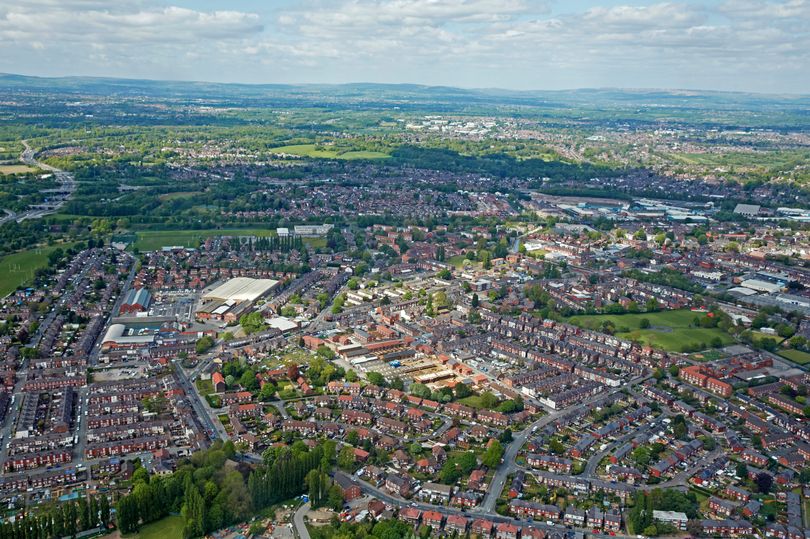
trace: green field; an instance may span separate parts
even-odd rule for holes
[[[800,350],[786,350],[778,352],[778,355],[782,357],[800,365],[810,364],[810,353],[805,352]]]
[[[126,536],[138,539],[181,539],[183,535],[183,518],[178,515],[173,515],[156,522],[143,526],[138,533],[132,536]]]
[[[304,157],[331,159],[343,159],[347,160],[362,159],[384,159],[389,157],[388,155],[380,152],[366,151],[348,151],[342,153],[338,150],[320,148],[314,144],[301,144],[299,145],[292,145],[273,148],[270,151],[274,153],[294,155]]]
[[[14,174],[19,174],[38,171],[38,169],[25,165],[0,165],[0,174],[7,174],[9,175]]]
[[[267,229],[203,229],[199,230],[183,230],[169,231],[165,230],[153,231],[140,231],[136,233],[138,238],[134,246],[142,251],[157,250],[165,246],[198,247],[201,241],[213,236],[250,236],[267,237],[276,235],[275,230]]]
[[[178,191],[180,192],[175,192],[163,194],[158,197],[161,201],[165,201],[177,199],[190,198],[194,196],[202,193],[202,191]]]
[[[4,257],[0,258],[0,297],[4,297],[32,279],[36,269],[47,267],[47,255],[58,247],[69,248],[69,245],[54,245],[11,254]]]
[[[683,310],[665,311],[652,313],[613,315],[592,315],[572,316],[568,322],[590,329],[598,329],[605,320],[610,320],[616,325],[616,336],[624,339],[637,340],[654,347],[669,351],[681,351],[684,345],[699,345],[703,343],[708,346],[715,337],[719,337],[724,345],[733,343],[732,337],[720,329],[714,328],[701,328],[689,327],[695,317],[703,315],[683,308]],[[645,318],[650,321],[651,327],[647,329],[640,329],[640,321]]]

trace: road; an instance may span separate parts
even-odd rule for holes
[[[412,502],[391,495],[357,478],[340,471],[336,471],[335,476],[339,475],[346,478],[350,478],[358,484],[363,492],[382,501],[390,506],[402,508],[410,506],[425,511],[436,511],[445,515],[460,515],[470,519],[486,519],[496,523],[510,523],[520,526],[530,525],[548,532],[565,532],[566,528],[561,525],[550,525],[543,522],[517,519],[500,515],[493,511],[489,512],[480,510],[466,511],[453,507],[441,506],[418,502]],[[607,539],[614,537],[621,539],[636,539],[635,537],[617,534],[613,536],[606,534],[595,534],[589,531],[588,535],[596,538]]]
[[[0,223],[14,218],[18,223],[28,219],[37,219],[56,212],[69,200],[76,188],[76,184],[72,174],[62,170],[38,161],[35,157],[35,150],[31,148],[26,140],[21,140],[24,150],[20,157],[20,161],[27,165],[39,168],[52,173],[57,181],[60,185],[59,194],[52,200],[46,203],[30,207],[24,211],[16,214],[7,210],[4,210],[7,214]]]
[[[503,490],[507,477],[517,469],[516,458],[522,448],[534,430],[539,430],[569,412],[570,408],[552,412],[536,421],[517,434],[513,435],[513,440],[506,448],[501,465],[498,467],[481,506],[484,511],[493,512],[498,498]],[[630,381],[627,385],[612,390],[606,393],[599,394],[577,405],[584,406],[618,392],[627,387],[641,383],[650,376],[643,376]]]
[[[308,502],[299,507],[294,514],[293,522],[296,531],[298,535],[299,539],[310,539],[310,535],[306,527],[304,520],[304,516],[310,509],[310,503]]]
[[[492,480],[480,508],[487,513],[494,511],[497,500],[503,490],[507,478],[509,474],[514,472],[516,468],[516,457],[534,430],[544,427],[559,418],[563,412],[555,412],[539,419],[518,433],[514,435],[512,440],[505,450],[502,463],[498,468]]]
[[[221,439],[224,441],[228,439],[227,433],[211,408],[201,398],[182,367],[180,360],[176,359],[172,361],[174,368],[176,377],[188,400],[197,415],[198,419],[202,422],[210,439]]]

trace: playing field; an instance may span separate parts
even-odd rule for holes
[[[805,352],[800,350],[786,350],[778,352],[778,355],[800,365],[810,364],[810,353]]]
[[[0,297],[4,297],[14,291],[20,286],[29,282],[33,277],[35,270],[47,266],[47,255],[58,247],[65,249],[71,247],[68,245],[57,245],[29,250],[11,254],[0,258]]]
[[[694,319],[703,315],[683,308],[683,310],[665,311],[653,313],[613,315],[587,315],[571,317],[568,321],[574,324],[591,329],[599,329],[604,321],[609,320],[615,324],[617,336],[624,339],[641,341],[654,347],[669,351],[682,351],[684,346],[704,345],[707,349],[715,337],[719,337],[723,344],[731,344],[733,340],[730,335],[717,328],[709,328],[689,327]],[[640,322],[645,318],[650,321],[651,327],[646,329],[640,329]]]
[[[369,151],[351,151],[340,153],[339,151],[331,149],[319,149],[317,145],[313,144],[302,144],[300,145],[292,145],[273,148],[269,151],[274,152],[272,153],[294,155],[304,157],[331,159],[343,159],[347,160],[360,159],[384,159],[390,156],[384,153]]]
[[[157,250],[167,246],[198,247],[201,242],[210,237],[223,236],[249,236],[266,237],[275,236],[275,230],[267,229],[202,229],[200,230],[158,230],[140,231],[136,233],[138,238],[134,246],[141,251],[148,251]]]

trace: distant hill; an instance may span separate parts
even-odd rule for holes
[[[11,92],[19,91],[52,92],[71,94],[126,96],[145,96],[181,99],[222,99],[277,100],[281,98],[314,101],[374,102],[395,105],[399,103],[442,103],[449,104],[463,102],[467,104],[544,107],[599,106],[623,108],[630,106],[687,108],[725,110],[735,109],[780,108],[799,109],[810,108],[810,95],[773,95],[732,92],[648,89],[579,89],[560,91],[519,91],[493,88],[475,89],[407,84],[356,83],[335,85],[319,84],[235,84],[185,81],[166,81],[87,77],[66,77],[54,78],[36,77],[13,74],[0,74],[0,90]]]

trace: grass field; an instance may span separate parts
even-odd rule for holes
[[[182,192],[178,192],[166,193],[159,196],[159,200],[163,201],[167,201],[176,199],[189,198],[202,193],[202,191],[184,191]]]
[[[201,241],[214,236],[250,236],[267,237],[276,235],[275,230],[267,229],[203,229],[199,230],[178,230],[174,231],[160,230],[140,231],[136,233],[138,238],[134,245],[141,251],[157,250],[165,246],[172,246],[181,245],[185,247],[198,247]]]
[[[452,265],[458,269],[461,269],[465,267],[465,262],[466,260],[465,255],[456,255],[451,257],[446,260],[447,263]],[[475,264],[475,262],[469,261],[467,265],[471,265]]]
[[[139,532],[132,537],[139,539],[181,539],[183,534],[183,518],[179,515],[175,516],[169,516],[159,521],[143,526]]]
[[[777,353],[782,357],[800,365],[810,364],[810,353],[805,352],[798,350],[785,350]]]
[[[69,245],[57,245],[39,248],[12,254],[0,258],[0,297],[4,297],[32,279],[35,270],[47,266],[47,255],[58,247],[69,248]]]
[[[653,313],[613,315],[587,315],[570,317],[569,322],[590,329],[598,329],[605,320],[610,320],[615,324],[617,337],[632,340],[638,340],[654,347],[670,351],[681,351],[685,345],[699,345],[704,344],[708,346],[715,337],[719,337],[724,345],[732,343],[733,339],[725,332],[716,328],[699,328],[689,327],[695,317],[701,315],[685,309],[683,310],[665,311]],[[651,327],[647,329],[640,329],[640,321],[645,318],[650,321]]]
[[[270,151],[274,153],[294,155],[304,157],[331,159],[344,159],[348,160],[359,159],[384,159],[389,157],[388,155],[380,152],[362,151],[350,151],[342,153],[336,150],[330,149],[319,149],[317,145],[313,144],[301,144],[299,145],[292,145],[273,148]]]
[[[485,407],[481,401],[481,397],[477,395],[472,395],[458,400],[459,403],[478,409]]]
[[[38,169],[25,165],[0,165],[0,174],[19,174],[31,172],[34,172]]]

